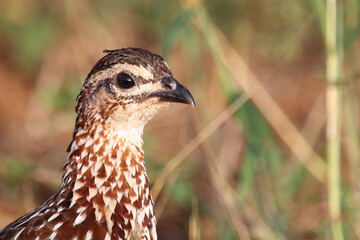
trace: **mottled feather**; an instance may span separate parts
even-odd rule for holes
[[[162,98],[150,97],[152,93],[157,93],[161,91],[170,91],[169,79],[185,93],[188,103],[195,104],[189,92],[174,80],[168,66],[160,56],[139,48],[125,48],[116,50],[105,50],[106,55],[97,62],[89,73],[77,98],[76,112],[77,116],[72,140],[67,150],[68,154],[67,161],[64,166],[64,173],[61,184],[56,193],[39,207],[10,224],[0,231],[0,240],[41,239],[134,239],[142,239],[153,240],[157,239],[155,218],[149,184],[144,161],[142,134],[144,125],[149,120],[161,110],[168,107],[172,99],[181,96],[177,93],[172,97]],[[134,87],[126,90],[118,86],[117,77],[119,73],[126,73],[134,82]]]

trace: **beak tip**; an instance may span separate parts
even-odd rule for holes
[[[194,99],[190,92],[186,89],[185,97],[184,97],[186,102],[191,105],[195,108],[196,106],[196,104]]]

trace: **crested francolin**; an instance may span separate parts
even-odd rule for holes
[[[156,223],[148,178],[146,172],[142,147],[143,143],[142,137],[144,125],[160,111],[167,108],[172,103],[177,102],[195,105],[193,98],[189,91],[174,78],[168,66],[160,56],[139,48],[124,48],[124,49],[105,51],[106,55],[97,62],[88,75],[77,98],[76,112],[77,116],[72,140],[68,148],[68,155],[61,184],[56,193],[39,207],[10,224],[0,231],[0,239],[40,239],[47,239],[51,240],[64,239],[88,240],[93,239],[109,239],[153,240],[157,239]]]

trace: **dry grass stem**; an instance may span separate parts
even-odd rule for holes
[[[313,106],[312,107],[307,117],[301,131],[301,135],[306,137],[307,141],[308,141],[309,145],[314,146],[318,139],[322,130],[326,123],[326,119],[325,115],[319,114],[319,109],[323,108],[322,107],[323,101],[323,94],[321,94],[317,99]],[[310,152],[303,154],[306,155],[310,156]]]
[[[209,30],[209,21],[205,13],[203,12],[197,15],[197,20],[199,29],[204,34],[205,39],[209,41],[209,45],[223,63],[229,70],[237,83],[251,99],[279,136],[287,145],[292,152],[297,158],[308,170],[316,178],[322,182],[325,180],[326,165],[322,158],[317,154],[286,115],[277,103],[262,84],[256,77],[234,48],[229,43],[221,30],[212,25],[213,29],[213,32]],[[207,28],[207,32],[203,31]]]
[[[161,173],[158,177],[152,189],[153,197],[155,201],[158,197],[166,182],[168,181],[169,177],[180,163],[206,139],[226,121],[233,115],[235,111],[239,109],[249,98],[248,96],[242,95],[230,105],[221,113],[209,124],[194,138],[180,151],[167,163],[165,167]]]
[[[225,174],[224,168],[221,165],[208,141],[205,141],[202,145],[206,154],[208,162],[206,161],[210,171],[210,176],[216,191],[229,218],[229,222],[233,225],[238,235],[239,239],[251,239],[250,235],[255,235],[261,239],[274,239],[281,240],[284,238],[277,234],[255,213],[247,202],[243,202],[239,203],[237,201],[236,192],[231,186]],[[243,215],[246,219],[253,233],[250,234],[247,227],[242,218]]]
[[[341,122],[342,94],[339,83],[340,82],[341,66],[341,49],[342,43],[338,43],[339,39],[338,35],[340,30],[338,26],[340,19],[338,15],[337,2],[336,0],[327,0],[326,9],[326,25],[325,40],[327,52],[326,66],[327,68],[327,80],[328,84],[327,89],[327,148],[328,170],[328,202],[333,239],[338,240],[343,240],[344,238],[342,225],[341,206],[341,171],[340,173],[341,163]]]
[[[156,201],[155,210],[156,217],[159,219],[161,216],[164,210],[169,199],[170,195],[171,188],[175,182],[178,176],[178,174],[177,173],[173,173],[169,178],[165,187],[164,186],[163,194],[160,195]]]
[[[223,206],[229,219],[229,221],[233,226],[236,232],[239,239],[244,240],[250,240],[250,234],[241,216],[239,209],[236,205],[234,195],[230,186],[227,182],[226,178],[224,175],[224,171],[220,164],[218,164],[218,161],[210,145],[205,141],[202,145],[206,154],[207,158],[206,162],[210,170],[210,176],[214,187],[218,194],[217,194],[220,199]]]
[[[189,240],[201,240],[201,235],[199,217],[198,201],[197,200],[195,197],[193,197],[192,202],[192,212],[191,216],[189,220]]]

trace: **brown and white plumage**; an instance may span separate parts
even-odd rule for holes
[[[148,178],[146,172],[142,147],[142,136],[144,125],[161,110],[167,108],[172,102],[180,102],[194,105],[194,101],[189,91],[174,79],[167,65],[160,56],[143,49],[131,48],[105,51],[107,54],[97,62],[87,77],[77,98],[78,103],[76,107],[77,116],[73,138],[68,149],[69,154],[64,169],[64,173],[60,187],[54,195],[38,208],[15,221],[0,231],[0,239],[78,239],[129,239],[133,240],[142,239],[153,240],[157,239],[155,219]]]

